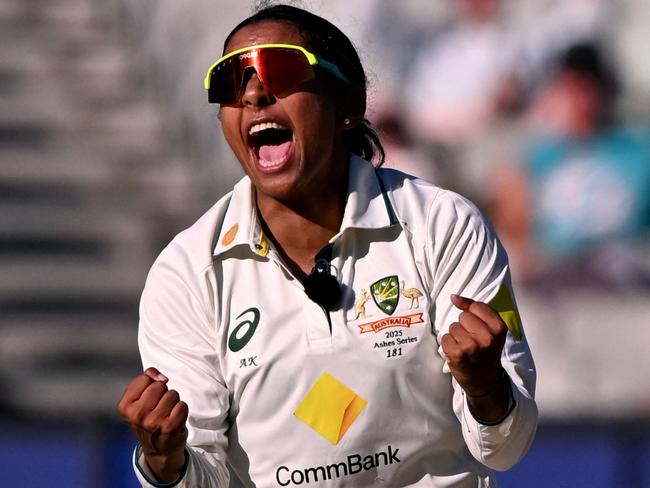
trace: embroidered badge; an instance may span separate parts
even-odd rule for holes
[[[396,311],[400,295],[410,300],[409,310],[420,308],[419,299],[425,295],[418,288],[406,288],[404,280],[399,280],[397,274],[380,279],[371,285],[372,298],[377,306],[385,313],[390,316]],[[358,325],[360,334],[364,334],[370,332],[376,333],[388,328],[410,328],[412,325],[424,323],[423,313],[419,312],[402,316],[388,317],[371,322]],[[355,316],[353,320],[366,317],[365,304],[369,299],[367,291],[362,288],[361,295],[355,305]]]
[[[399,299],[399,291],[400,287],[397,276],[393,275],[381,279],[372,284],[370,288],[371,288],[372,297],[375,303],[382,311],[388,315],[392,315],[396,309]]]

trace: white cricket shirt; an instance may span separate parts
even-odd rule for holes
[[[496,486],[490,469],[509,469],[527,451],[536,430],[537,409],[533,399],[536,370],[524,335],[517,341],[509,331],[501,361],[511,380],[515,407],[499,425],[481,425],[471,414],[461,389],[452,379],[439,344],[449,325],[457,320],[459,312],[450,302],[452,292],[484,302],[512,296],[507,256],[490,227],[472,204],[458,195],[391,169],[376,169],[354,155],[350,158],[349,193],[340,233],[333,239],[332,268],[343,289],[342,307],[329,313],[308,298],[299,280],[293,277],[261,230],[254,206],[254,189],[246,177],[191,227],[178,235],[161,254],[151,269],[142,297],[139,342],[144,367],[158,367],[189,407],[188,467],[178,484],[161,485],[196,488],[301,486],[352,487],[471,487]],[[143,460],[134,459],[142,487],[157,486],[144,477]],[[517,314],[512,298],[510,309],[504,313]]]

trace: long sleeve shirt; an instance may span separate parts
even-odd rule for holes
[[[308,298],[302,284],[289,270],[263,232],[255,210],[254,189],[246,176],[193,226],[179,234],[161,254],[149,274],[141,301],[139,343],[144,368],[154,366],[169,378],[169,387],[176,389],[189,408],[186,470],[176,484],[156,485],[140,456],[134,455],[136,473],[143,487],[174,486],[191,488],[292,486],[371,487],[382,486],[455,487],[495,486],[492,470],[507,470],[524,455],[532,441],[537,425],[534,366],[514,298],[506,254],[489,224],[471,203],[454,193],[393,170],[375,168],[353,155],[349,162],[349,189],[341,230],[332,240],[331,270],[342,287],[341,304],[330,312]],[[450,373],[439,341],[459,315],[449,298],[454,293],[495,305],[510,328],[501,359],[512,389],[512,409],[497,425],[485,425],[473,417],[464,394]]]

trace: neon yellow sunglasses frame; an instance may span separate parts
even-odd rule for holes
[[[222,57],[212,64],[208,70],[204,80],[204,89],[210,90],[211,79],[213,70],[220,64],[228,59],[248,51],[269,48],[277,48],[294,50],[302,53],[308,61],[311,66],[320,66],[325,69],[345,83],[350,85],[350,81],[340,70],[336,65],[315,54],[308,51],[302,46],[287,44],[260,44],[238,49]]]

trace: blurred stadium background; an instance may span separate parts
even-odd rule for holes
[[[493,220],[511,254],[520,306],[538,369],[539,434],[528,456],[511,471],[498,475],[502,487],[650,487],[650,199],[650,27],[650,0],[501,0],[314,0],[301,3],[338,24],[357,44],[371,80],[370,119],[380,127],[388,152],[388,164],[425,177],[472,197]],[[231,187],[242,174],[221,138],[215,108],[208,105],[202,87],[204,71],[220,53],[224,36],[253,6],[243,0],[57,0],[4,0],[0,5],[0,469],[4,486],[136,487],[129,462],[134,442],[114,409],[128,380],[140,371],[136,340],[138,298],[149,266],[167,241]]]

